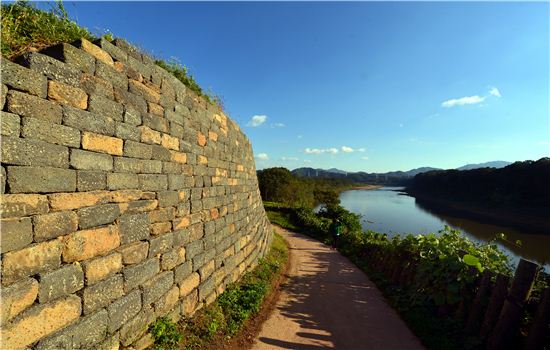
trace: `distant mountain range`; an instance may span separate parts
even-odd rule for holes
[[[444,169],[429,167],[423,167],[417,168],[407,171],[397,171],[382,173],[352,172],[347,172],[339,169],[333,168],[326,170],[303,167],[292,170],[293,174],[305,177],[341,178],[347,178],[354,182],[363,182],[385,184],[401,185],[406,183],[410,179],[419,173],[423,173],[434,170],[442,170]],[[487,167],[502,168],[512,163],[504,161],[492,161],[490,162],[475,164],[468,164],[456,169],[459,170],[468,170]]]

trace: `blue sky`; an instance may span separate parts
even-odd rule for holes
[[[291,169],[303,166],[373,172],[410,169],[422,166],[448,168],[485,161],[538,159],[550,155],[549,98],[549,3],[442,3],[430,2],[408,3],[371,2],[325,3],[292,3],[86,2],[64,2],[71,17],[98,34],[108,30],[163,58],[176,57],[191,70],[200,84],[223,97],[227,113],[238,122],[253,144],[257,167],[284,166]]]

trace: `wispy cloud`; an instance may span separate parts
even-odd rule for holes
[[[285,156],[281,157],[281,160],[284,161],[296,161],[300,160],[296,157],[283,157]]]
[[[322,153],[336,154],[339,152],[337,148],[317,149],[319,148],[307,148],[303,151],[307,154],[324,154]]]
[[[344,146],[341,147],[342,152],[346,153],[350,153],[354,152],[354,149],[350,147]]]
[[[363,160],[369,160],[369,157],[368,156],[364,156],[360,158]]]
[[[550,141],[538,141],[537,144],[540,145],[550,145]]]
[[[357,152],[362,152],[360,153],[366,152],[366,149],[364,148],[359,148],[358,147]]]
[[[404,126],[403,122],[402,124],[401,122],[398,126],[401,128],[405,127]]]
[[[502,97],[501,96],[501,94],[497,87],[491,87],[489,93],[489,94],[498,98]]]
[[[254,115],[246,125],[246,126],[253,127],[257,127],[265,123],[266,122],[268,117],[265,115]]]
[[[473,95],[475,96],[468,96],[456,99],[452,99],[445,101],[441,104],[442,107],[449,108],[456,106],[475,104],[483,102],[485,98],[478,95]]]
[[[268,160],[269,158],[267,154],[265,153],[260,153],[255,156],[258,160]]]
[[[303,135],[297,135],[297,139],[302,139],[303,137]]]
[[[272,126],[270,127],[275,128],[281,128],[287,126],[283,123],[274,123],[270,125]]]

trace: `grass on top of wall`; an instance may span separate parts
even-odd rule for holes
[[[250,319],[259,313],[265,299],[272,293],[274,284],[284,272],[288,259],[288,248],[283,238],[279,234],[275,234],[268,254],[262,258],[254,269],[243,276],[240,281],[231,285],[211,304],[199,310],[192,317],[183,319],[177,324],[172,323],[166,318],[159,319],[151,326],[150,331],[155,341],[154,350],[183,349],[189,350],[200,349],[220,349],[231,339],[238,336]]]
[[[48,11],[37,8],[35,4],[24,0],[18,0],[8,4],[1,4],[1,53],[3,57],[11,60],[27,52],[34,51],[39,51],[47,47],[63,42],[70,43],[82,38],[92,41],[100,38],[70,19],[62,1],[56,1]],[[187,68],[175,60],[167,61],[160,59],[156,59],[155,64],[165,69],[179,80],[188,88],[209,102],[216,105],[223,110],[223,103],[221,98],[213,93],[204,91],[189,72]],[[112,34],[108,33],[101,36],[109,41],[113,40]]]

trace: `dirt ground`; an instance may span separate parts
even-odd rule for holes
[[[253,350],[276,349],[314,350],[334,349],[424,349],[417,337],[412,333],[398,315],[387,303],[381,293],[365,274],[338,252],[307,236],[276,228],[279,233],[288,241],[290,248],[290,266],[286,282],[282,286],[280,294],[273,311],[264,323],[252,346]]]

